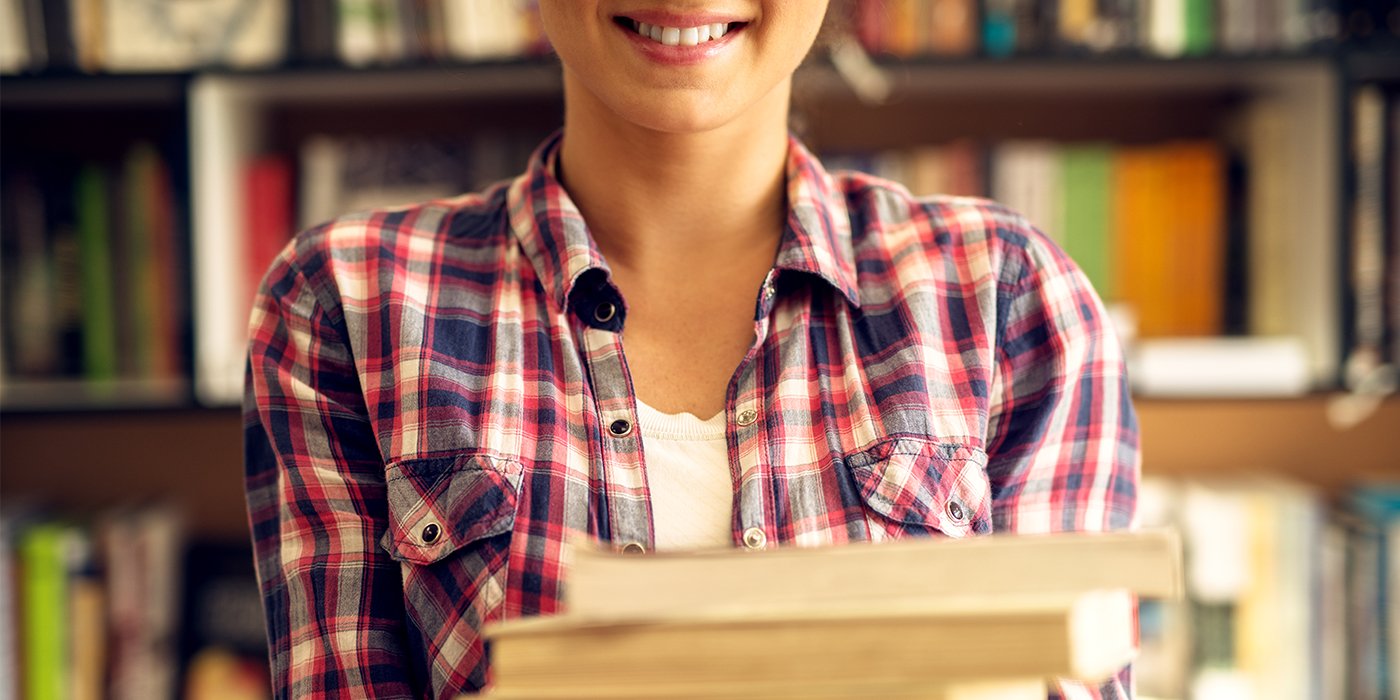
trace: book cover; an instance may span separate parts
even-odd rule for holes
[[[245,307],[250,309],[252,299],[271,264],[293,235],[293,175],[290,160],[276,153],[253,158],[246,164],[244,174],[245,230],[245,269],[248,275],[244,282],[243,294]]]
[[[5,310],[6,371],[21,377],[50,377],[59,371],[60,348],[57,327],[55,323],[53,265],[46,228],[45,195],[39,180],[33,173],[20,172],[6,179],[3,186],[3,228],[0,233],[6,263],[4,273],[8,283],[4,298]]]
[[[985,0],[983,7],[982,40],[983,49],[990,57],[1003,58],[1016,53],[1019,38],[1016,17],[1017,0]]]
[[[1061,163],[1063,190],[1062,221],[1060,227],[1064,249],[1085,274],[1102,300],[1115,298],[1111,272],[1112,244],[1108,233],[1112,218],[1112,147],[1106,144],[1074,144],[1061,147]]]
[[[931,54],[943,56],[966,56],[972,54],[977,46],[978,30],[977,3],[973,0],[929,0],[929,29],[928,49]]]
[[[1175,201],[1171,202],[1164,214],[1172,218],[1172,226],[1168,234],[1174,252],[1170,274],[1173,317],[1170,327],[1171,334],[1179,336],[1214,336],[1221,332],[1221,312],[1225,245],[1224,230],[1226,215],[1224,198],[1226,190],[1224,153],[1213,141],[1174,142],[1166,147],[1167,166]]]
[[[1114,235],[1115,275],[1111,284],[1116,293],[1116,300],[1130,305],[1138,320],[1138,335],[1145,338],[1171,334],[1172,326],[1171,270],[1174,266],[1172,242],[1169,237],[1171,214],[1169,175],[1163,150],[1154,146],[1117,148],[1114,159]]]
[[[111,237],[108,175],[99,165],[90,164],[83,167],[76,178],[74,198],[76,225],[81,261],[83,371],[86,378],[99,381],[113,379],[117,374],[117,337]]]
[[[68,526],[53,522],[33,525],[20,533],[18,547],[23,569],[22,591],[23,611],[23,657],[26,700],[67,700],[69,607],[65,548],[68,536]]]
[[[1385,101],[1378,86],[1368,85],[1353,94],[1353,139],[1352,160],[1355,170],[1355,189],[1351,209],[1351,232],[1349,276],[1353,314],[1344,376],[1348,387],[1354,390],[1366,384],[1370,375],[1385,365],[1386,324],[1385,303],[1385,275],[1386,253],[1384,209],[1384,191]]]
[[[1062,197],[1059,146],[1053,142],[1040,140],[1015,140],[999,143],[992,153],[992,198],[1024,216],[1036,227],[1057,243],[1061,243],[1059,226],[1060,218],[1059,208]]]
[[[31,52],[29,44],[29,37],[26,31],[26,8],[21,0],[0,0],[0,74],[16,74],[28,68],[31,63]]]
[[[1188,55],[1202,55],[1210,53],[1215,47],[1216,0],[1184,0],[1184,36],[1182,52]]]

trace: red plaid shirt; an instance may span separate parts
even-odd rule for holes
[[[578,212],[555,177],[558,135],[539,148],[526,174],[481,193],[414,206],[349,215],[303,233],[283,252],[266,277],[253,311],[245,430],[248,500],[267,617],[277,698],[444,698],[485,686],[490,676],[479,631],[484,622],[560,610],[561,545],[577,532],[620,547],[653,542],[645,463],[621,337],[627,310]],[[756,299],[753,346],[730,382],[726,404],[736,546],[813,546],[911,536],[1119,529],[1134,522],[1139,440],[1117,341],[1095,294],[1071,262],[1020,216],[983,200],[939,197],[917,201],[901,188],[860,173],[829,173],[795,140],[787,164],[788,221],[778,256]],[[1098,688],[1064,684],[1065,697],[1127,698],[1128,672]]]

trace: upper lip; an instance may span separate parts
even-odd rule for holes
[[[665,27],[684,28],[696,27],[713,24],[728,24],[747,21],[746,19],[729,13],[709,11],[701,12],[685,12],[681,13],[665,10],[637,10],[618,14],[618,16],[634,20],[638,22]]]

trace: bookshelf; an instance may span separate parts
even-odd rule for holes
[[[183,268],[188,296],[185,379],[172,385],[142,382],[98,390],[84,381],[6,382],[0,416],[0,494],[36,494],[63,508],[89,514],[132,501],[169,500],[181,509],[192,541],[247,543],[241,465],[242,318],[234,287],[244,274],[238,246],[242,212],[234,198],[243,159],[266,150],[292,157],[312,134],[438,134],[517,127],[548,132],[562,112],[558,66],[548,59],[527,59],[468,64],[351,69],[324,65],[253,71],[206,70],[164,75],[48,74],[0,78],[5,162],[42,149],[65,148],[76,157],[117,157],[117,145],[141,138],[158,140],[172,165],[190,260]],[[804,67],[796,80],[794,126],[817,151],[872,150],[946,141],[956,137],[1093,139],[1142,144],[1180,138],[1228,138],[1242,109],[1262,98],[1280,99],[1301,137],[1290,144],[1299,167],[1297,188],[1317,195],[1290,214],[1306,232],[1296,252],[1308,269],[1296,273],[1305,324],[1326,330],[1312,338],[1313,378],[1323,388],[1335,382],[1349,310],[1344,289],[1348,197],[1348,90],[1360,81],[1400,83],[1400,58],[1390,51],[1164,59],[1137,56],[920,59],[881,62],[895,82],[895,97],[879,107],[861,103],[824,61]],[[1357,481],[1400,477],[1400,398],[1388,398],[1377,413],[1352,431],[1336,432],[1324,419],[1326,396],[1318,393],[1295,399],[1138,399],[1146,475],[1172,476],[1272,473],[1293,476],[1334,497]]]

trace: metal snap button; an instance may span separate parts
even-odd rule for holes
[[[746,409],[737,414],[736,422],[741,426],[748,426],[756,422],[758,416],[757,411],[750,409]]]
[[[950,501],[947,505],[946,510],[949,516],[955,521],[961,522],[964,518],[964,511],[961,505],[955,501]]]
[[[631,433],[632,429],[632,424],[628,421],[623,419],[619,419],[612,422],[608,428],[611,435],[618,438],[625,437]]]
[[[630,542],[622,546],[621,553],[626,554],[641,554],[645,553],[645,548],[642,544],[635,542]]]
[[[746,548],[751,549],[761,549],[765,547],[766,543],[766,536],[763,530],[757,527],[752,527],[745,530],[743,534],[743,542]]]
[[[441,533],[439,525],[435,523],[429,523],[423,527],[420,534],[422,541],[426,544],[432,544],[438,539]]]
[[[605,301],[598,304],[595,308],[595,319],[601,323],[605,323],[611,320],[614,316],[616,312],[616,308],[614,304]]]

